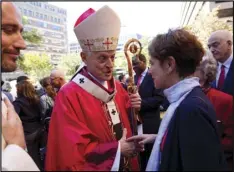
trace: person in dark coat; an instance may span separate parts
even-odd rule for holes
[[[216,113],[217,122],[220,129],[221,140],[225,155],[230,171],[232,171],[233,167],[232,168],[233,160],[233,132],[232,128],[234,125],[234,121],[232,117],[233,109],[233,97],[230,95],[219,90],[212,88],[211,87],[211,83],[215,80],[217,69],[217,63],[210,53],[208,53],[204,58],[204,59],[200,65],[197,69],[195,73],[195,75],[199,77],[200,79],[200,83],[202,87],[203,91],[211,102],[215,109]]]
[[[223,171],[227,170],[227,165],[219,136],[218,128],[216,122],[216,116],[214,108],[200,87],[199,78],[194,76],[194,72],[205,54],[202,45],[194,35],[183,29],[176,29],[174,30],[169,30],[168,33],[157,35],[153,40],[149,46],[150,62],[151,66],[149,72],[152,76],[156,88],[160,88],[164,90],[164,94],[170,103],[166,113],[161,122],[158,134],[157,135],[153,134],[137,136],[128,139],[128,141],[136,141],[140,144],[154,142],[154,146],[146,169],[148,171]]]
[[[133,66],[133,70],[134,70],[136,74],[134,77],[135,84],[138,88],[138,92],[142,99],[141,108],[139,112],[140,118],[142,123],[143,124],[138,126],[139,130],[138,129],[138,134],[157,134],[160,124],[161,121],[160,116],[160,107],[163,103],[165,98],[161,89],[157,89],[154,87],[154,83],[152,77],[148,72],[147,64],[146,61],[146,57],[142,54],[138,55],[140,56],[135,56],[132,61]],[[152,150],[153,144],[147,144],[145,147],[145,151],[141,153],[141,170],[145,169]]]
[[[35,162],[40,169],[41,170],[43,170],[43,166],[40,155],[40,148],[44,147],[46,142],[45,138],[45,134],[43,131],[43,126],[41,122],[41,116],[42,118],[40,100],[33,85],[27,80],[22,80],[18,82],[16,86],[17,90],[17,97],[15,101],[14,100],[13,105],[22,122],[23,127],[26,141],[27,149],[29,154]]]

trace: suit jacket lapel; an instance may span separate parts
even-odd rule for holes
[[[137,75],[134,75],[134,84],[137,85],[137,81],[138,79]]]
[[[229,70],[225,79],[224,86],[223,84],[223,89],[222,90],[226,89],[228,86],[230,81],[231,83],[232,81],[233,75],[232,77],[233,73],[233,67],[234,65],[233,60],[232,60]]]
[[[147,82],[149,77],[148,76],[149,74],[147,72],[142,82],[139,87],[139,90],[144,87],[144,86]]]

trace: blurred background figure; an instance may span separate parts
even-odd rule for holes
[[[19,76],[16,80],[17,84],[18,83],[21,81],[25,81],[26,80],[30,81],[29,77],[27,76]]]
[[[46,131],[46,141],[48,137],[49,127],[51,116],[53,110],[55,97],[56,97],[56,93],[51,84],[50,83],[50,77],[45,77],[41,79],[40,82],[41,85],[44,90],[44,94],[40,97],[40,101],[42,106],[42,122]],[[43,160],[45,160],[46,156],[46,147],[43,149],[41,149],[41,155]]]
[[[218,90],[211,88],[211,83],[215,80],[217,71],[217,64],[216,60],[212,57],[212,55],[208,53],[203,59],[204,59],[196,70],[195,75],[196,76],[200,78],[200,83],[204,93],[205,93],[213,105],[216,112],[216,115],[218,124],[220,131],[222,144],[224,151],[229,167],[230,171],[233,167],[232,168],[233,159],[233,140],[232,135],[233,137],[232,129],[234,122],[232,118],[233,106],[233,100],[232,96],[228,94]]]
[[[21,78],[17,78],[17,81],[19,81],[16,86],[17,90],[17,97],[15,101],[13,103],[15,110],[19,116],[22,122],[23,127],[28,151],[29,154],[40,169],[41,170],[43,170],[43,164],[41,160],[40,153],[40,148],[45,147],[46,143],[45,137],[45,133],[43,127],[42,123],[41,125],[42,111],[41,113],[42,108],[40,102],[39,96],[38,96],[34,87],[30,82],[29,79],[22,79],[22,76]]]
[[[50,82],[53,87],[56,91],[57,92],[59,91],[62,86],[66,84],[65,75],[63,71],[64,70],[59,69],[56,69],[52,70],[52,71],[50,75]]]
[[[42,86],[44,88],[45,92],[40,98],[41,103],[42,107],[42,112],[44,124],[47,131],[48,131],[50,118],[51,116],[54,104],[54,100],[55,100],[56,93],[53,88],[51,84],[50,83],[50,77],[46,77],[40,80],[41,87]]]
[[[127,90],[126,77],[124,74],[121,74],[121,76],[120,74],[118,78],[121,84],[125,90]]]

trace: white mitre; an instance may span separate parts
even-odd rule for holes
[[[116,50],[118,44],[118,40],[120,32],[121,22],[120,24],[120,19],[116,13],[109,7],[108,6],[104,6],[97,11],[96,12],[92,9],[90,9],[83,13],[78,19],[74,27],[74,31],[81,47],[83,51],[103,51]]]

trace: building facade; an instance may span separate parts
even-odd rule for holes
[[[69,53],[72,54],[77,54],[81,52],[81,48],[78,42],[71,42],[73,43],[69,43]]]
[[[68,51],[68,47],[67,24],[67,12],[65,9],[59,8],[46,2],[27,2],[14,2],[20,10],[22,15],[26,20],[27,22],[24,29],[26,31],[30,31],[35,29],[42,35],[43,41],[41,45],[36,45],[28,44],[25,52],[33,52],[44,53],[48,54],[51,58],[51,63],[56,65],[59,61],[61,56],[66,55]]]
[[[219,19],[224,21],[228,23],[233,26],[233,2],[227,1],[216,1],[212,2],[204,1],[186,1],[185,3],[184,1],[181,7],[181,15],[180,26],[184,26],[192,24],[193,22],[201,11],[205,11],[203,12],[208,13],[210,12],[215,8],[219,6],[220,8],[218,12],[218,15]]]

